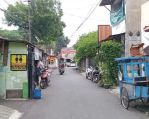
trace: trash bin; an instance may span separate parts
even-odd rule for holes
[[[28,99],[28,82],[24,82],[23,85],[23,98]]]
[[[41,89],[36,88],[35,90],[34,88],[33,94],[33,98],[36,99],[41,99]]]

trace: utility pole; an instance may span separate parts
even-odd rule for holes
[[[31,0],[28,0],[28,25],[29,28],[28,31],[29,29],[28,33],[29,41],[31,43],[32,42],[31,37],[31,10],[30,12],[31,6]]]

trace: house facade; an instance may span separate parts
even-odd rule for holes
[[[42,58],[43,51],[40,49],[39,49],[30,43],[26,41],[8,40],[9,39],[0,38],[0,99],[15,98],[26,98],[24,99],[32,98],[33,94],[34,86],[34,77],[35,65],[34,67],[35,60],[40,60],[41,56]]]
[[[144,30],[143,30],[145,26],[148,26],[149,20],[147,13],[147,12],[149,9],[149,0],[112,0],[102,0],[100,4],[100,6],[104,6],[106,9],[108,4],[109,8],[110,16],[109,16],[111,23],[112,31],[112,35],[123,35],[120,37],[124,40],[125,48],[125,56],[129,56],[130,54],[130,49],[132,44],[145,43],[144,48],[148,46],[149,45],[149,41],[147,40],[149,37],[148,38],[148,33],[144,32]],[[143,37],[145,36],[146,38]]]
[[[145,47],[149,46],[149,13],[148,15],[149,7],[149,0],[144,0],[144,2],[142,2],[141,7],[141,37],[142,41],[145,45],[143,46]]]

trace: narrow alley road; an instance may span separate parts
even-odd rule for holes
[[[56,69],[52,75],[51,84],[48,88],[48,89],[42,91],[44,97],[40,100],[35,100],[20,102],[17,101],[12,104],[7,104],[7,105],[17,109],[18,110],[23,113],[23,115],[21,119],[147,119],[147,116],[133,109],[125,110],[120,104],[118,97],[111,93],[109,91],[99,87],[95,84],[88,80],[87,80],[81,75],[71,68],[67,68],[65,73],[63,74],[65,75],[59,75],[58,71]]]

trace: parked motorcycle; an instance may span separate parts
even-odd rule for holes
[[[92,76],[91,80],[95,83],[96,83],[100,82],[98,81],[101,80],[101,74],[98,68],[99,67],[95,67],[92,72]]]
[[[96,83],[98,83],[99,80],[101,80],[101,73],[99,71],[98,67],[93,68],[91,65],[88,69],[87,67],[86,74],[86,79],[88,79]]]
[[[93,67],[91,66],[87,68],[86,71],[86,79],[87,79],[91,80],[92,76]]]
[[[40,84],[40,88],[43,89],[47,88],[50,82],[49,75],[50,75],[48,69],[43,69],[41,72],[41,77]]]

